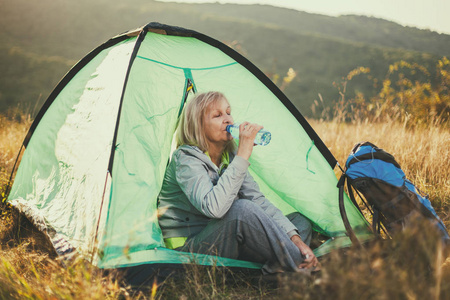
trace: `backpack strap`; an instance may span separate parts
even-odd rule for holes
[[[351,182],[350,178],[347,175],[346,179],[347,183],[347,190],[350,198],[352,202],[359,211],[362,215],[363,214],[357,202],[356,203],[356,198],[355,198]],[[364,204],[368,207],[367,203],[365,201]]]
[[[372,231],[377,233],[379,236],[380,232],[381,225],[380,222],[380,214],[378,209],[374,208],[372,216],[373,216],[372,223]]]
[[[352,228],[350,223],[349,222],[345,209],[344,200],[344,190],[345,180],[347,179],[347,175],[344,173],[339,180],[337,186],[339,189],[339,208],[340,212],[345,228],[350,239],[354,246],[361,246],[361,245]],[[358,209],[360,208],[357,205]],[[354,199],[352,199],[353,203]]]

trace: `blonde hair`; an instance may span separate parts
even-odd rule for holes
[[[198,94],[185,106],[181,115],[176,135],[177,148],[182,145],[187,145],[196,146],[205,153],[209,147],[204,128],[204,119],[208,107],[222,99],[228,100],[226,98],[221,92],[211,91],[210,92]],[[226,144],[225,151],[230,152],[234,152],[236,145],[233,139]]]

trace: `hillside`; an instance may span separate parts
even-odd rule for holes
[[[92,49],[117,34],[153,21],[194,29],[227,43],[246,56],[272,79],[279,78],[277,84],[281,85],[281,80],[292,67],[298,76],[284,90],[293,103],[306,115],[311,115],[311,105],[320,93],[324,100],[324,106],[330,106],[339,96],[333,84],[353,69],[360,66],[369,67],[374,78],[383,79],[391,63],[403,59],[422,64],[433,73],[435,64],[441,56],[450,54],[450,36],[401,26],[397,24],[378,19],[354,16],[330,17],[261,5],[188,4],[166,3],[144,0],[123,2],[99,0],[92,3],[86,0],[75,1],[61,0],[57,1],[45,0],[34,2],[23,0],[0,0],[0,25],[3,29],[0,35],[3,43],[0,49],[0,110],[4,111],[20,104],[21,109],[39,107],[62,76],[74,62],[80,59]],[[369,95],[374,92],[372,82],[360,80],[352,82],[347,91],[350,97],[356,90]]]
[[[292,9],[279,8],[266,5],[202,4],[200,5],[196,4],[195,10],[233,18],[243,20],[252,20],[260,23],[276,25],[297,33],[319,35],[324,37],[340,39],[349,42],[353,42],[364,43],[379,47],[385,47],[431,53],[441,56],[450,56],[450,35],[441,34],[427,30],[422,30],[415,28],[403,26],[393,22],[371,17],[348,15],[334,17],[297,11]]]

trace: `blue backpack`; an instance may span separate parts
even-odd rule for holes
[[[400,166],[393,156],[369,142],[363,142],[355,145],[346,162],[345,171],[338,183],[339,191],[339,205],[342,217],[349,236],[354,244],[359,244],[357,239],[347,219],[343,199],[345,181],[347,181],[347,188],[350,198],[355,206],[359,209],[353,193],[352,187],[356,190],[362,200],[373,216],[372,230],[379,234],[381,229],[388,235],[398,232],[409,226],[413,218],[424,218],[435,225],[444,243],[450,245],[450,238],[445,226],[434,210],[429,199],[420,192],[406,177]]]

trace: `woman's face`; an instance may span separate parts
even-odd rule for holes
[[[224,97],[219,100],[211,104],[207,107],[206,112],[204,116],[204,126],[205,134],[206,138],[210,144],[215,144],[221,146],[226,144],[230,140],[232,140],[232,136],[226,131],[226,126],[234,123],[231,114],[231,108],[228,102]]]

